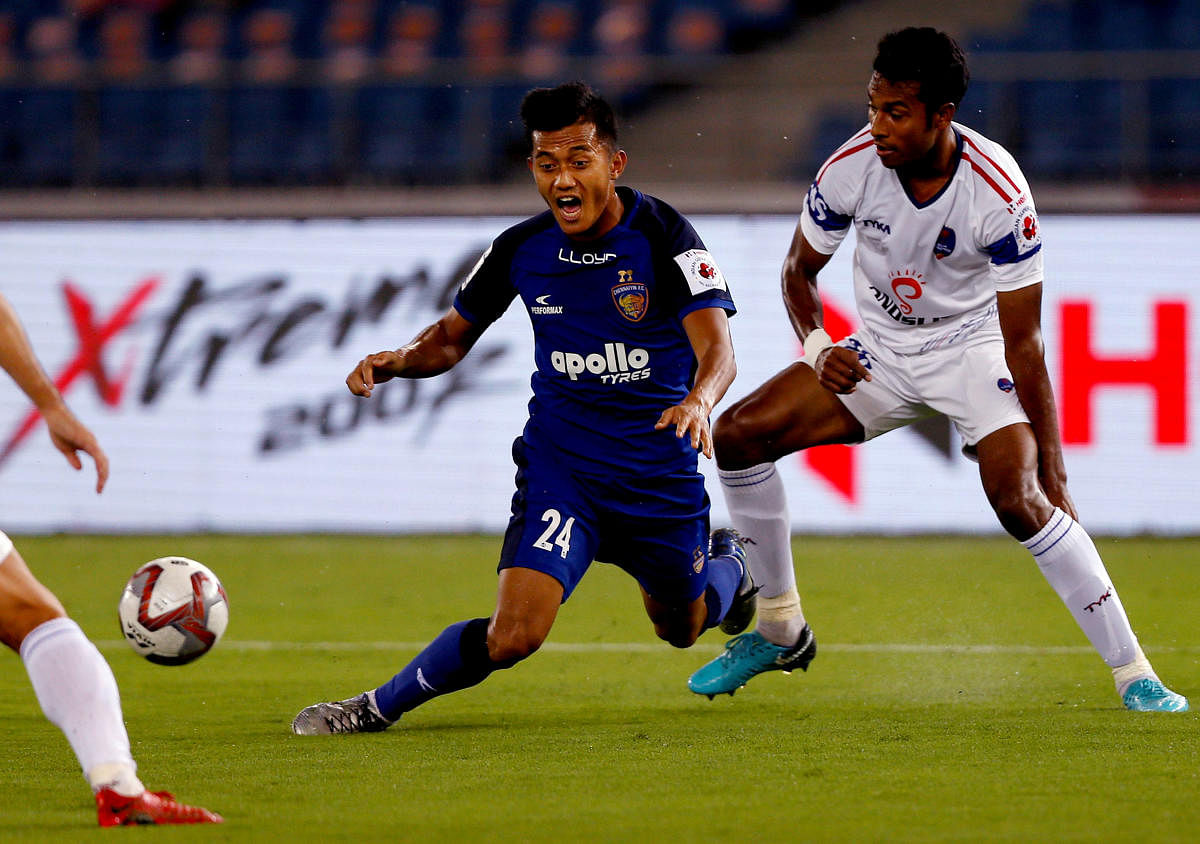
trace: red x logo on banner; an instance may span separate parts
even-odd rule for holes
[[[102,361],[101,353],[110,340],[132,323],[140,310],[158,286],[160,278],[149,278],[137,286],[102,325],[95,324],[92,304],[81,291],[68,281],[63,283],[63,290],[78,341],[78,352],[53,380],[56,387],[63,395],[79,376],[86,373],[91,376],[101,401],[108,406],[118,406],[132,371],[133,359],[128,359],[118,378],[110,379]],[[41,415],[35,408],[23,419],[0,452],[1,466],[33,429]]]

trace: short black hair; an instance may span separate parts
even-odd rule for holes
[[[935,111],[946,103],[960,104],[969,84],[969,73],[963,51],[953,37],[931,27],[909,27],[885,35],[879,42],[873,70],[891,83],[914,81],[919,83],[918,100],[925,104],[930,120]]]
[[[611,106],[587,84],[580,82],[570,82],[551,88],[536,88],[527,92],[523,99],[520,110],[527,148],[532,149],[534,131],[555,131],[582,121],[594,124],[598,138],[615,151],[617,144],[617,130],[615,114]]]

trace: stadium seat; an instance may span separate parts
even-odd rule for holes
[[[403,184],[443,184],[461,181],[465,163],[463,133],[460,129],[461,91],[444,86],[398,83],[366,85],[357,92],[357,119],[361,167],[359,175],[369,181]]]
[[[163,99],[160,91],[144,87],[106,86],[97,91],[97,114],[96,181],[102,184],[128,186],[138,184],[148,172],[150,162],[157,161],[165,137],[162,116]]]
[[[1195,0],[1174,0],[1160,5],[1151,4],[1162,12],[1162,22],[1158,26],[1166,35],[1165,46],[1175,49],[1200,49],[1200,3]]]
[[[329,92],[325,89],[298,85],[241,84],[231,88],[229,98],[229,177],[234,184],[317,184],[329,181],[333,167],[333,150]]]
[[[1040,81],[1019,83],[1017,100],[1022,142],[1016,152],[1027,175],[1071,179],[1120,176],[1124,158],[1121,85],[1111,80],[1089,80],[1085,81]]]
[[[216,129],[218,96],[213,88],[198,86],[171,86],[162,90],[162,110],[161,121],[163,136],[157,159],[150,163],[150,177],[155,181],[170,184],[201,184],[211,170],[210,153]]]
[[[11,177],[15,184],[30,185],[59,186],[71,184],[76,174],[76,124],[79,93],[72,87],[36,86],[20,89],[15,99],[13,111],[3,119],[9,123],[8,139],[12,146],[14,165]]]
[[[1176,78],[1152,81],[1149,88],[1151,137],[1149,155],[1149,167],[1152,173],[1174,178],[1179,176],[1200,177],[1200,81],[1194,78]]]
[[[1020,51],[1059,51],[1072,49],[1075,44],[1075,27],[1071,8],[1069,4],[1052,0],[1039,0],[1029,7],[1022,30],[1014,36],[1010,43],[1012,49]]]
[[[1011,83],[980,80],[972,80],[956,114],[955,120],[983,133],[992,139],[1004,145],[1008,145],[1014,124],[1013,107],[1013,87]]]
[[[806,159],[798,162],[797,177],[800,181],[807,182],[814,178],[824,162],[838,147],[863,128],[867,121],[866,108],[860,109],[839,109],[828,113],[819,118],[813,131]]]

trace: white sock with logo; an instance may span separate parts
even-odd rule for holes
[[[805,624],[796,584],[792,555],[790,521],[784,485],[773,463],[764,463],[742,470],[717,470],[733,526],[746,540],[751,574],[759,587],[757,631],[774,644],[790,646],[796,643]]]
[[[20,653],[41,707],[47,718],[65,734],[93,790],[108,787],[128,796],[140,794],[145,788],[135,775],[136,768],[122,716],[118,689],[111,668],[75,622],[68,618],[56,618],[41,624],[27,635],[21,644]]]
[[[1145,660],[1116,591],[1091,538],[1083,528],[1061,509],[1056,507],[1050,519],[1036,535],[1022,543],[1033,555],[1044,576],[1065,604],[1090,642],[1108,665],[1114,669]]]

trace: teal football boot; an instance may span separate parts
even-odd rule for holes
[[[724,693],[731,695],[756,675],[767,671],[780,670],[787,672],[798,669],[806,671],[817,652],[815,637],[810,627],[805,625],[797,643],[791,647],[774,645],[757,632],[743,634],[728,641],[722,654],[693,674],[688,681],[688,687],[693,693],[705,695],[711,700],[715,695]]]
[[[1127,688],[1122,697],[1125,707],[1131,711],[1186,712],[1190,708],[1187,698],[1168,689],[1156,678],[1144,678],[1134,682]]]

